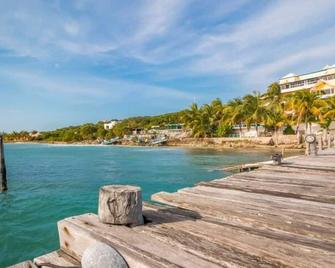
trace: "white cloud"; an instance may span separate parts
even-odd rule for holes
[[[152,36],[158,36],[162,35],[170,30],[172,26],[177,27],[173,24],[175,24],[182,10],[185,5],[185,1],[175,0],[159,0],[154,1],[146,0],[143,5],[139,11],[138,16],[138,25],[135,26],[136,28],[134,39],[130,40],[134,42],[144,43],[151,40]]]
[[[315,1],[285,1],[269,2],[265,8],[236,24],[203,36],[194,50],[198,55],[189,65],[189,70],[195,73],[211,75],[217,75],[238,74],[245,86],[265,87],[269,83],[278,79],[281,72],[290,72],[293,68],[308,62],[311,70],[319,67],[320,61],[334,61],[335,59],[329,51],[335,42],[335,29],[331,23],[333,19],[333,11],[335,7],[335,1],[322,0],[318,5]]]
[[[201,94],[186,93],[178,89],[151,85],[140,83],[134,83],[127,81],[116,79],[109,79],[92,76],[61,77],[41,72],[22,70],[0,69],[0,76],[3,81],[8,81],[10,85],[19,86],[20,89],[31,93],[40,96],[48,95],[55,98],[64,98],[70,103],[86,102],[109,103],[122,101],[126,98],[148,100],[154,101],[158,99],[163,100],[170,101],[174,100],[188,103],[192,101],[194,97],[200,98]]]
[[[141,61],[154,74],[147,80],[157,80],[164,71],[171,78],[189,76],[215,76],[236,75],[247,85],[246,79],[258,80],[256,86],[264,86],[286,70],[299,72],[291,69],[306,61],[305,51],[317,51],[306,56],[320,63],[317,59],[327,60],[328,48],[335,43],[335,31],[332,27],[333,13],[335,2],[331,0],[323,0],[318,3],[312,0],[280,1],[266,2],[249,12],[237,13],[250,1],[246,0],[236,1],[165,0],[125,2],[115,1],[92,1],[86,0],[67,3],[71,7],[66,10],[55,2],[51,4],[46,1],[23,2],[19,6],[10,1],[3,1],[0,11],[0,47],[13,51],[20,56],[28,56],[55,61],[61,66],[66,61],[85,61],[91,65],[105,64],[112,67],[114,57]],[[320,31],[327,32],[328,37],[315,38]],[[335,59],[328,53],[329,61],[323,64],[332,63]],[[308,61],[312,69],[317,65]]]

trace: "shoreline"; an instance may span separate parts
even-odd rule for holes
[[[7,142],[4,144],[24,144],[39,145],[60,146],[97,147],[101,147],[134,148],[176,148],[195,149],[204,150],[209,149],[221,151],[222,150],[235,150],[242,151],[240,150],[251,151],[256,151],[283,150],[293,152],[303,152],[305,148],[298,148],[297,146],[279,145],[278,146],[270,145],[253,144],[233,146],[228,146],[216,144],[212,144],[194,143],[190,144],[184,143],[174,144],[170,144],[159,146],[138,145],[128,144],[103,145],[98,143],[78,142],[73,143],[57,142],[32,142],[34,141],[25,142],[19,141],[21,142]]]

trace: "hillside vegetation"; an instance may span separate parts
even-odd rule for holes
[[[30,133],[26,131],[8,133],[4,133],[5,141],[31,141],[62,142],[73,142],[94,141],[98,139],[109,139],[117,136],[120,137],[131,134],[133,129],[139,128],[144,129],[149,129],[153,126],[162,125],[173,123],[179,123],[182,119],[184,111],[171,113],[154,116],[147,116],[131,117],[123,120],[119,123],[111,130],[105,130],[102,122],[85,124],[77,126],[72,126],[51,131],[41,132],[39,136],[35,135],[37,131]]]

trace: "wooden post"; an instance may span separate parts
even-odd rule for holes
[[[317,138],[315,134],[309,134],[305,136],[306,150],[306,155],[312,155],[316,156],[317,154]]]
[[[99,195],[99,205],[98,212],[99,218],[101,222],[106,223],[122,225],[132,225],[134,226],[143,224],[142,207],[142,203],[141,190],[139,187],[124,185],[109,185],[101,187]]]
[[[7,183],[6,170],[5,161],[4,152],[3,137],[4,136],[0,135],[0,181],[1,185],[0,188],[0,192],[8,191],[7,190]]]
[[[318,147],[319,151],[322,151],[323,149],[323,142],[322,137],[320,134],[318,137]]]

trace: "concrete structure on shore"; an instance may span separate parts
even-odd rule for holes
[[[181,138],[189,136],[189,132],[184,128],[184,124],[178,123],[174,123],[176,124],[167,124],[163,126],[152,126],[152,128],[147,132],[150,134],[154,134],[162,136],[165,136],[169,138]]]
[[[329,65],[325,66],[322,70],[315,71],[310,73],[299,75],[292,73],[290,73],[280,79],[279,82],[280,88],[282,93],[290,93],[302,90],[308,90],[313,91],[319,93],[322,97],[327,98],[325,97],[335,96],[335,64],[333,65]]]
[[[232,131],[231,137],[250,138],[255,138],[266,135],[265,134],[265,127],[261,125],[259,125],[258,124],[257,129],[255,124],[252,124],[249,128],[246,124],[243,124],[239,125],[233,125],[231,133]]]

